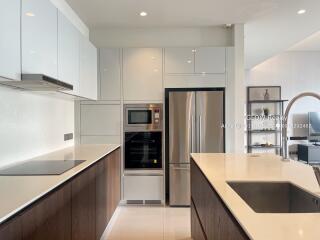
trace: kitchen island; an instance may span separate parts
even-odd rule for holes
[[[199,153],[191,155],[191,193],[192,197],[191,212],[192,218],[191,222],[192,236],[194,240],[216,239],[231,240],[249,239],[260,240],[273,240],[320,239],[320,213],[259,213],[254,211],[237,193],[227,182],[289,182],[301,188],[315,196],[320,196],[320,189],[313,171],[311,167],[299,162],[293,161],[285,162],[281,161],[280,157],[272,154],[261,154],[257,155],[249,154],[220,154]]]
[[[120,146],[115,144],[102,144],[100,145],[78,145],[37,157],[30,160],[54,160],[58,161],[77,160],[85,160],[83,163],[59,175],[25,176],[0,176],[0,239],[16,240],[29,239],[74,239],[81,240],[100,239],[102,234],[115,210],[120,200]]]

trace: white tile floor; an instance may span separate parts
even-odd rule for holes
[[[159,207],[152,207],[122,206],[116,211],[118,211],[107,233],[103,236],[102,240],[191,240],[190,223],[190,208],[181,208]]]

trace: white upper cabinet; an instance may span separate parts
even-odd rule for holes
[[[123,97],[125,101],[162,101],[163,95],[162,72],[162,48],[127,48],[123,50]]]
[[[97,86],[97,68],[98,70],[97,61],[97,50],[95,46],[86,38],[83,36],[81,36],[80,41],[80,91],[79,96],[87,98],[93,100],[97,100],[97,95],[98,91]]]
[[[176,47],[178,48],[166,48],[165,51],[165,72],[168,74],[187,74],[194,73],[194,48],[180,48]]]
[[[74,25],[60,12],[58,12],[58,79],[69,84],[73,85],[73,92],[67,91],[68,93],[79,94],[79,51],[80,47],[79,45],[80,37],[80,33]]]
[[[121,84],[120,53],[120,49],[114,48],[104,48],[99,50],[100,63],[99,67],[100,77],[100,100],[108,100],[121,101]]]
[[[1,82],[1,77],[9,79],[16,80],[21,80],[21,71],[20,40],[20,13],[21,5],[20,0],[0,0],[0,29],[1,33],[0,42],[0,80]]]
[[[201,74],[206,73],[217,74],[226,72],[226,48],[222,47],[201,47],[197,48],[165,48],[165,74]]]
[[[21,29],[22,39],[22,73],[44,74],[54,78],[57,78],[57,26],[57,10],[53,4],[47,0],[23,0],[22,3]]]
[[[203,47],[199,48],[195,48],[195,73],[225,73],[226,71],[226,48],[222,47]]]

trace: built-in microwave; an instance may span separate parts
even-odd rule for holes
[[[162,108],[162,104],[125,104],[124,107],[124,131],[128,132],[132,131],[136,132],[137,131],[162,131],[162,114],[163,116]]]

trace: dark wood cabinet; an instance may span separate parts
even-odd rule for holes
[[[0,239],[7,240],[22,240],[21,221],[22,220],[18,217],[16,217],[11,220],[5,223],[0,226]]]
[[[97,166],[96,173],[96,239],[100,239],[103,233],[108,222],[107,215],[107,198],[108,200],[107,191],[107,171],[106,167],[107,163],[107,158],[104,158],[104,159],[98,162],[96,166]]]
[[[199,217],[198,216],[193,202],[191,200],[191,234],[193,237],[193,239],[200,240],[206,240],[206,236],[204,234],[204,229],[203,231],[202,226],[199,221]]]
[[[121,187],[120,182],[120,171],[121,167],[120,154],[120,150],[116,150],[107,156],[97,164],[96,187],[96,238],[99,240],[118,205],[120,201],[120,191]]]
[[[117,149],[68,181],[43,197],[34,203],[5,223],[0,224],[0,240],[83,240],[91,240],[100,239],[105,229],[120,201],[120,174],[121,168],[120,149]]]
[[[193,160],[191,162],[191,197],[193,212],[191,215],[192,218],[191,223],[192,224],[191,229],[194,229],[192,236],[194,240],[202,240],[201,234],[198,233],[199,229],[203,230],[204,238],[210,240],[245,240],[249,239],[233,216],[229,211],[211,185]],[[201,226],[201,228],[197,227],[197,221]]]
[[[121,177],[120,172],[121,166],[120,155],[120,151],[119,149],[108,155],[106,160],[107,176],[107,221],[109,222],[118,205],[120,201],[121,193]]]
[[[96,218],[95,220],[96,212],[95,206],[96,202],[96,165],[89,168],[83,172],[73,179],[71,183],[72,197],[72,240],[94,240],[96,237]]]
[[[69,183],[64,185],[60,188],[49,194],[39,201],[32,205],[20,215],[22,226],[22,239],[25,240],[44,240],[42,239],[53,240],[59,239],[64,240],[71,240],[71,184]]]

